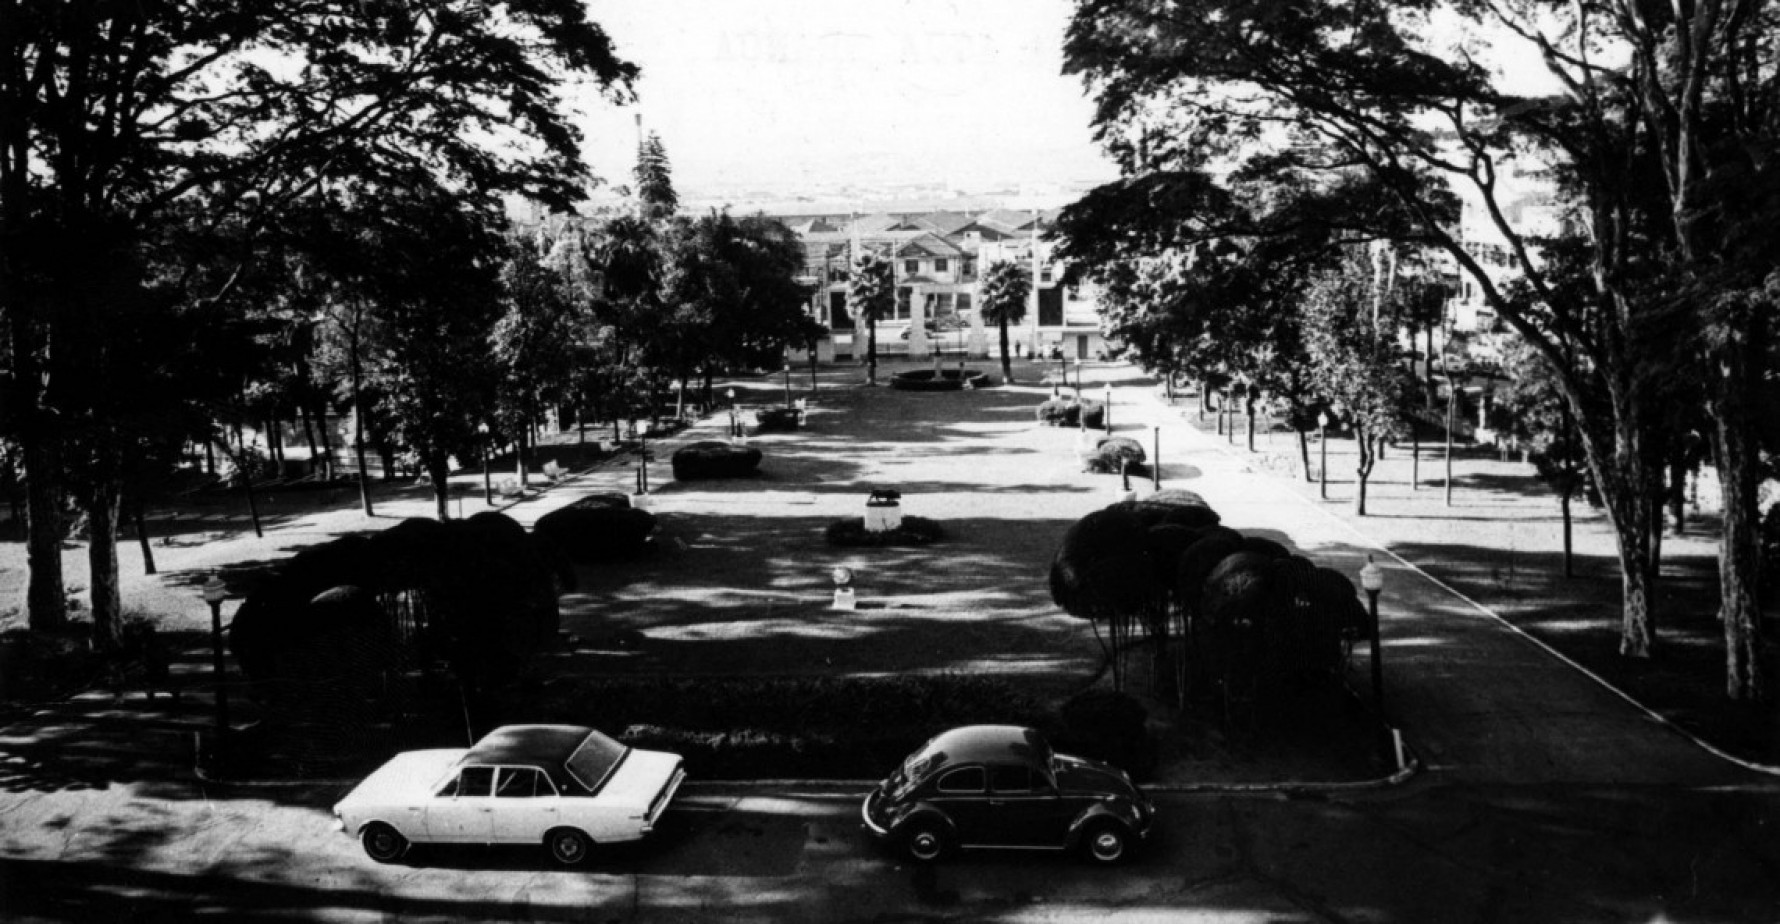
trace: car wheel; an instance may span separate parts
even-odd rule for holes
[[[361,833],[361,843],[368,856],[375,861],[381,863],[392,863],[403,857],[409,849],[409,841],[392,827],[383,823],[373,823],[365,827]]]
[[[929,864],[935,862],[944,856],[949,846],[949,837],[943,826],[937,820],[919,820],[910,823],[902,835],[902,846],[904,854],[912,861],[919,864]]]
[[[591,849],[591,842],[585,834],[577,830],[564,828],[554,830],[546,836],[546,845],[553,859],[558,863],[565,866],[576,866],[585,860]]]
[[[1104,865],[1116,864],[1125,859],[1129,851],[1129,835],[1123,827],[1115,823],[1101,822],[1090,827],[1084,832],[1082,844],[1086,856],[1094,863]]]

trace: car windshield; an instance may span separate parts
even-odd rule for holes
[[[937,769],[948,761],[947,752],[933,747],[931,741],[913,754],[886,779],[885,790],[893,798],[900,799],[924,782]]]
[[[590,792],[597,792],[602,785],[628,752],[629,748],[594,729],[566,761],[567,771],[584,787]]]

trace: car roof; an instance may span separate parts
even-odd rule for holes
[[[589,727],[565,725],[511,725],[495,729],[476,742],[461,761],[466,765],[527,765],[543,767],[553,775],[593,731]]]
[[[955,728],[937,735],[923,750],[928,753],[942,755],[946,765],[966,763],[1005,763],[1013,762],[1042,766],[1041,760],[1050,756],[1052,750],[1045,738],[1034,729],[1009,725],[977,725]]]

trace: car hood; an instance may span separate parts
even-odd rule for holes
[[[338,803],[339,807],[378,804],[396,801],[414,801],[430,795],[430,787],[441,780],[450,768],[468,752],[464,748],[402,752],[383,765],[360,783]]]
[[[1136,788],[1122,771],[1110,765],[1088,759],[1065,754],[1056,754],[1052,760],[1059,790],[1067,794],[1090,795],[1135,796],[1137,792]]]
[[[670,779],[681,763],[681,756],[670,753],[633,749],[626,756],[598,792],[599,800],[615,805],[634,808],[639,811],[646,810]]]

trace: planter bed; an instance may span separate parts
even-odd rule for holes
[[[596,725],[634,746],[673,751],[686,756],[689,773],[701,779],[815,778],[858,779],[882,777],[913,749],[940,731],[963,724],[1004,723],[1051,727],[1057,722],[1049,704],[1002,679],[947,674],[892,677],[806,676],[639,678],[567,678],[548,683],[543,691],[511,705],[504,720]]]
[[[909,391],[961,391],[967,382],[973,389],[986,387],[988,383],[988,374],[974,370],[944,369],[939,371],[931,370],[913,370],[895,373],[891,377],[890,384],[893,389]]]

